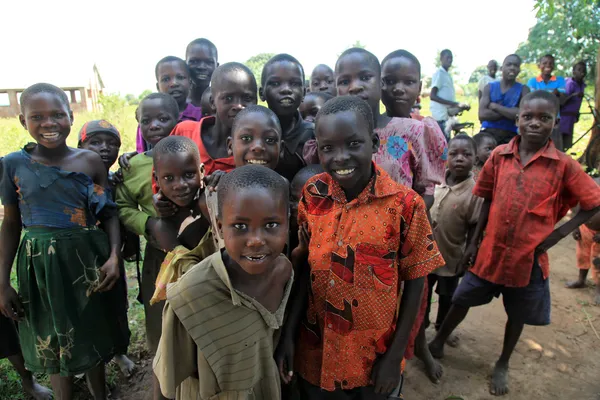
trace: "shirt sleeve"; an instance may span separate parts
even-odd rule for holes
[[[423,122],[423,131],[422,135],[418,135],[419,140],[414,143],[417,154],[417,164],[414,173],[414,184],[425,188],[424,195],[434,195],[435,187],[443,182],[446,162],[447,147],[446,140],[437,122],[430,118],[426,118]]]
[[[441,79],[441,75],[438,69],[433,75],[432,77],[431,88],[437,87],[439,91],[440,88],[441,90],[441,83],[442,85]]]
[[[577,86],[573,80],[571,79],[566,81],[565,90],[565,94],[569,95],[573,94],[577,92]]]
[[[497,154],[499,149],[504,146],[500,146],[496,148],[490,157],[486,162],[480,172],[477,179],[476,184],[473,190],[474,195],[487,200],[492,200],[495,182],[495,164],[498,158]]]
[[[569,205],[570,209],[574,207],[579,203],[582,211],[590,210],[600,206],[600,187],[581,167],[575,160],[570,159],[565,176],[565,188],[563,196],[563,203]]]
[[[468,205],[467,214],[467,220],[470,225],[474,225],[478,222],[481,211],[482,205],[484,201],[481,197],[476,196],[472,194]]]
[[[134,195],[130,191],[126,182],[117,187],[116,194],[116,201],[119,217],[124,226],[130,231],[140,236],[145,236],[146,232],[146,225],[147,221],[150,216],[139,209],[138,203]]]
[[[426,276],[433,271],[445,264],[434,239],[431,227],[427,215],[424,201],[412,189],[408,194],[404,193],[398,195],[404,197],[399,199],[400,203],[405,205],[402,214],[401,246],[399,254],[399,275],[402,280],[411,280]]]
[[[18,196],[17,192],[18,188],[14,181],[13,176],[10,159],[6,160],[9,157],[0,159],[0,198],[3,205],[13,205],[18,204]]]
[[[528,87],[533,91],[537,89],[537,81],[535,77],[531,78],[530,78],[527,84]]]
[[[566,87],[566,83],[564,77],[559,76],[558,78],[557,76],[557,90],[562,93],[565,93]]]

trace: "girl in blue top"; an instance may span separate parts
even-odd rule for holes
[[[55,395],[60,399],[73,399],[73,376],[85,372],[94,399],[106,399],[104,362],[113,358],[114,344],[111,332],[116,319],[109,312],[106,296],[119,277],[120,238],[116,207],[110,198],[106,171],[100,156],[90,151],[67,147],[66,141],[71,129],[73,115],[65,92],[52,85],[40,83],[27,88],[22,94],[20,122],[37,143],[28,144],[23,150],[9,154],[4,159],[0,195],[6,211],[0,232],[0,310],[3,315],[19,322],[19,336],[27,370],[49,374]],[[16,258],[18,294],[10,284],[10,270]],[[98,221],[102,221],[106,233],[98,228]],[[19,245],[22,229],[24,233]]]

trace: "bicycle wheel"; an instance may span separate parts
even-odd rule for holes
[[[600,136],[595,136],[590,142],[587,147],[585,154],[585,159],[586,165],[589,169],[593,169],[600,170]]]

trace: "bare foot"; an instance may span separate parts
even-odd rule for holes
[[[492,374],[491,381],[490,393],[497,396],[502,396],[508,393],[508,365],[503,363],[497,362],[495,366],[494,370]]]
[[[442,359],[444,356],[444,343],[439,343],[436,336],[436,338],[430,343],[429,344],[429,349],[433,357],[438,359]]]
[[[116,363],[120,369],[123,374],[127,377],[131,376],[135,370],[135,365],[126,355],[122,354],[118,355],[115,355],[113,359]]]
[[[37,381],[32,377],[31,381],[27,380],[23,380],[22,384],[24,391],[36,400],[51,400],[53,397],[53,392],[49,389],[37,383]]]
[[[450,347],[457,348],[460,342],[460,338],[459,336],[455,334],[451,334],[446,341],[446,345],[447,343]]]
[[[425,366],[426,373],[430,380],[435,384],[439,384],[444,372],[442,367],[440,363],[433,358],[430,352],[427,352],[427,354],[424,358],[418,357],[423,361]]]
[[[600,305],[600,293],[598,290],[596,293],[595,300],[594,298],[595,305]]]
[[[584,288],[587,286],[585,281],[578,280],[576,281],[567,282],[565,285],[566,288],[573,289],[579,289]]]

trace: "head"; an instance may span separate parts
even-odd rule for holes
[[[348,199],[357,197],[366,186],[371,178],[372,172],[372,156],[377,151],[379,144],[378,136],[373,132],[374,128],[373,115],[369,106],[364,100],[354,96],[339,96],[326,103],[317,115],[315,132],[319,158],[323,168],[344,190]]]
[[[459,134],[450,140],[448,144],[448,169],[453,176],[457,178],[467,178],[472,169],[475,160],[476,148],[475,140],[469,136],[465,134]]]
[[[180,110],[185,109],[191,86],[190,70],[185,61],[177,57],[171,56],[167,56],[159,61],[155,68],[155,73],[157,81],[157,90],[161,93],[166,93],[172,96],[178,104]]]
[[[215,70],[219,65],[218,60],[218,54],[216,46],[209,40],[204,38],[198,38],[189,43],[186,49],[186,62],[190,69],[192,81],[196,87],[205,87],[209,85],[211,81],[212,75]]]
[[[497,145],[496,139],[490,134],[484,131],[481,131],[473,137],[477,147],[476,155],[475,164],[479,166],[483,166]]]
[[[295,175],[290,184],[290,212],[291,224],[296,224],[298,215],[298,204],[302,195],[302,191],[306,183],[312,176],[325,172],[320,164],[312,164],[303,168]]]
[[[140,103],[137,114],[143,138],[149,143],[154,146],[161,140],[169,135],[177,123],[179,114],[179,108],[177,103],[173,97],[164,93],[152,93],[144,98]]]
[[[522,62],[521,57],[515,54],[511,54],[504,59],[502,67],[502,80],[509,82],[514,82],[519,74],[521,70],[521,64]]]
[[[329,94],[334,97],[337,95],[337,91],[335,83],[335,77],[334,72],[329,66],[322,64],[318,64],[313,70],[310,79],[310,92],[324,92]]]
[[[169,136],[158,143],[153,150],[153,156],[154,174],[155,180],[162,193],[166,197],[179,207],[189,207],[195,199],[201,186],[203,175],[203,169],[201,165],[198,148],[196,144],[190,139],[182,136]]]
[[[342,53],[336,63],[335,69],[336,83],[338,91],[338,95],[343,96],[347,95],[359,97],[368,103],[371,108],[373,114],[377,115],[379,111],[379,104],[381,97],[381,67],[376,56],[364,49],[360,48],[351,48]]]
[[[250,105],[255,105],[257,102],[257,84],[254,76],[248,67],[240,63],[234,62],[230,62],[219,66],[212,75],[210,101],[211,107],[215,114],[217,120],[227,128],[231,129],[235,117],[241,110]]]
[[[381,97],[389,116],[408,118],[415,103],[421,91],[421,66],[419,60],[412,54],[405,50],[397,50],[385,57],[382,63],[382,86]]]
[[[548,77],[552,76],[552,72],[554,71],[555,65],[555,60],[554,56],[550,54],[547,54],[541,58],[539,64],[540,71],[542,76],[544,77]]]
[[[583,82],[587,74],[587,67],[585,62],[584,61],[580,61],[573,66],[572,75],[573,75],[573,79],[579,82]]]
[[[287,54],[278,54],[271,58],[264,66],[262,71],[261,80],[260,97],[262,101],[266,101],[270,109],[274,111],[279,118],[288,118],[296,114],[299,107],[303,100],[306,93],[304,71],[302,66],[297,59]]]
[[[107,170],[114,164],[117,159],[121,144],[121,139],[118,130],[111,124],[107,121],[103,120],[93,120],[85,123],[80,130],[78,138],[78,147],[92,151],[99,154]]]
[[[493,78],[495,78],[498,70],[498,65],[497,61],[493,60],[490,60],[487,65],[487,67],[488,75]]]
[[[318,112],[326,102],[335,97],[327,92],[308,92],[304,98],[304,101],[300,105],[299,109],[303,119],[308,122],[314,123]]]
[[[19,119],[21,124],[38,144],[49,149],[61,147],[66,145],[66,140],[70,132],[73,121],[73,116],[66,93],[61,89],[53,85],[45,83],[38,83],[29,87],[23,91],[20,98],[21,108],[21,113]]]
[[[202,112],[202,116],[210,116],[214,115],[214,110],[212,109],[210,100],[211,94],[211,88],[212,87],[208,86],[203,93],[202,97],[201,98],[201,104],[200,104]]]
[[[218,229],[221,231],[227,253],[231,259],[248,274],[257,275],[264,273],[270,269],[283,250],[288,238],[289,230],[289,186],[287,181],[274,171],[264,167],[255,165],[247,165],[235,169],[225,175],[218,184]]]
[[[452,66],[453,60],[453,54],[449,49],[445,49],[441,51],[440,55],[440,59],[442,67],[447,70]]]
[[[281,150],[282,138],[282,130],[278,119],[274,112],[267,108],[259,105],[251,105],[239,112],[234,120],[231,135],[226,142],[230,153],[234,158],[236,168],[249,164],[260,165],[264,166],[270,169],[275,169],[279,161]]]
[[[560,105],[558,99],[553,93],[539,90],[527,94],[521,101],[518,119],[517,121],[522,141],[541,148],[547,141],[551,134],[557,120]]]

